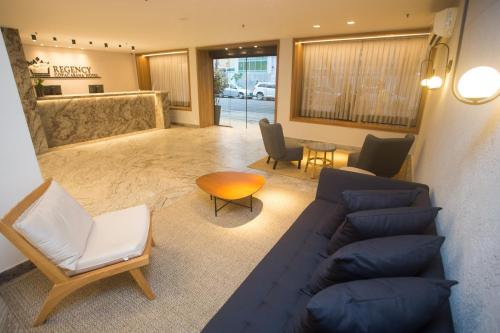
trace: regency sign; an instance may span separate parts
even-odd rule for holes
[[[65,78],[80,79],[97,78],[101,77],[97,74],[92,72],[92,68],[89,66],[61,65],[50,65],[50,63],[46,61],[46,62],[37,57],[28,63],[32,78],[45,78],[43,79],[52,78]]]

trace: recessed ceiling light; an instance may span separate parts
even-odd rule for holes
[[[258,48],[258,45],[254,45],[254,48]]]
[[[59,47],[59,45],[56,45],[56,47]]]
[[[318,24],[311,26],[314,28],[318,28],[322,27]]]
[[[84,50],[83,46],[82,48],[79,49]]]
[[[44,46],[44,44],[39,44],[42,46]]]
[[[352,20],[345,22],[349,25],[354,25],[356,22]]]
[[[225,50],[226,51],[230,50],[226,47]]]
[[[240,46],[239,45],[239,49],[242,49],[244,47]]]

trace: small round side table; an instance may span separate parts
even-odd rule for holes
[[[315,178],[316,168],[318,166],[324,167],[329,167],[334,168],[334,154],[336,149],[336,145],[328,143],[321,143],[315,142],[313,143],[308,143],[305,145],[308,150],[307,162],[306,163],[305,172],[307,172],[309,165],[312,165],[313,171],[311,178]],[[327,153],[331,153],[331,157],[329,160],[327,157]],[[318,156],[318,153],[323,153],[323,156]],[[311,153],[313,153],[314,157],[311,157]],[[319,160],[321,164],[316,163]]]

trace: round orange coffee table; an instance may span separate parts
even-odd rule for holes
[[[216,172],[201,176],[196,181],[197,185],[204,191],[210,194],[210,198],[214,200],[215,216],[217,216],[217,212],[230,203],[248,208],[252,211],[253,207],[253,194],[255,193],[264,185],[265,181],[264,177],[259,175],[249,173],[237,172],[231,172]],[[236,200],[245,198],[250,197],[250,207],[234,201]],[[221,207],[217,207],[217,198],[226,202]]]

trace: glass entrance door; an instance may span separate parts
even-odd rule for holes
[[[242,127],[247,128],[250,126],[257,125],[259,120],[263,118],[267,118],[274,123],[275,109],[276,85],[276,56],[253,56],[251,57],[244,57],[213,59],[214,74],[215,124],[221,126]]]

